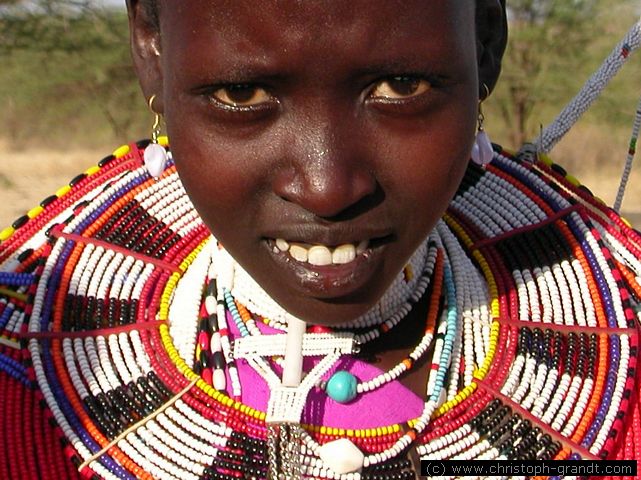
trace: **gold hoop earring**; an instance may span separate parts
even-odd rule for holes
[[[490,95],[490,90],[488,86],[484,81],[482,84],[482,86],[484,91],[481,95],[479,99],[479,104],[486,100]]]
[[[493,147],[488,135],[484,130],[484,123],[485,117],[482,110],[482,103],[489,97],[490,91],[488,86],[484,83],[482,85],[485,90],[485,95],[479,98],[478,107],[477,130],[476,138],[472,149],[471,156],[473,162],[481,166],[485,166],[493,160],[494,152]]]
[[[144,151],[143,157],[145,166],[150,175],[156,179],[160,177],[165,169],[168,159],[168,154],[166,149],[157,142],[161,132],[161,115],[153,109],[153,103],[156,97],[155,93],[149,98],[148,103],[149,109],[154,115],[154,121],[152,126],[151,141]]]

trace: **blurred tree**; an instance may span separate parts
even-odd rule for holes
[[[555,113],[578,91],[580,87],[629,25],[625,25],[621,32],[612,32],[614,15],[628,23],[634,16],[633,11],[637,2],[629,0],[508,0],[508,15],[510,26],[510,38],[504,61],[503,75],[492,101],[494,108],[498,109],[505,122],[507,139],[513,147],[517,147],[537,135],[541,119],[540,110],[554,108]],[[532,117],[536,109],[537,117]]]
[[[0,121],[11,134],[10,139],[18,145],[37,135],[49,142],[64,137],[65,142],[111,143],[130,137],[133,129],[140,131],[140,119],[146,112],[131,63],[128,46],[127,18],[124,11],[97,7],[89,0],[36,0],[7,4],[7,0],[0,0],[0,58],[4,66],[0,73]]]

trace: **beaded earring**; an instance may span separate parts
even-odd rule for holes
[[[151,136],[151,143],[145,148],[143,157],[145,166],[151,176],[157,179],[160,177],[165,168],[168,159],[168,155],[166,149],[158,143],[158,138],[160,134],[160,128],[161,118],[159,114],[153,110],[153,105],[156,95],[154,94],[149,98],[148,102],[149,108],[155,116]]]
[[[478,125],[476,138],[472,149],[471,156],[473,162],[482,166],[487,165],[492,159],[494,154],[492,145],[487,134],[484,130],[483,125],[484,121],[484,117],[481,106],[483,101],[489,96],[490,92],[488,86],[483,82],[483,86],[485,90],[485,95],[479,100],[478,113]]]

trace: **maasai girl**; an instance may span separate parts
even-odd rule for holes
[[[479,105],[495,87],[506,38],[505,7],[497,0],[317,1],[129,0],[132,53],[145,97],[156,117],[152,139],[119,148],[1,233],[0,242],[1,478],[317,479],[412,479],[418,477],[420,459],[632,459],[641,457],[637,373],[641,238],[608,209],[566,179],[560,169],[544,159],[520,159],[490,144],[480,122]],[[172,147],[157,129],[163,115]]]

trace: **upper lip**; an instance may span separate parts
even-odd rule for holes
[[[306,224],[283,225],[279,225],[276,229],[264,232],[263,237],[274,239],[283,239],[289,242],[295,242],[333,246],[351,243],[357,243],[364,240],[378,239],[392,235],[392,229],[370,225],[340,224],[328,225],[324,225],[305,223]]]

